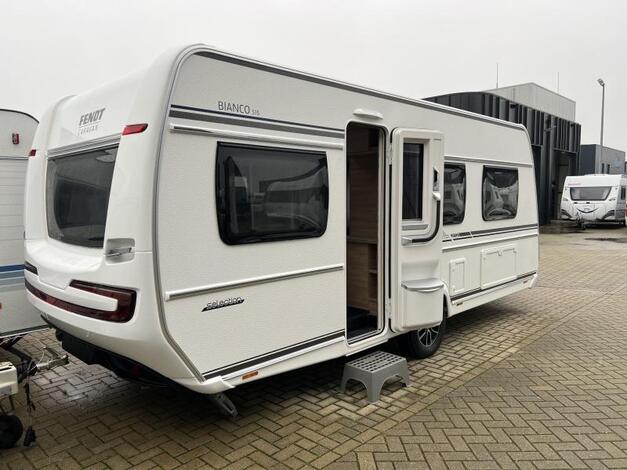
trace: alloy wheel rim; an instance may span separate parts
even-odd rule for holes
[[[426,328],[418,331],[418,339],[420,343],[424,346],[429,347],[433,345],[437,338],[439,333],[439,326],[430,328]]]

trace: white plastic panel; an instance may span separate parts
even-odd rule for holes
[[[458,259],[451,260],[449,264],[449,295],[455,295],[465,291],[466,289],[466,258],[456,258]]]
[[[516,279],[517,251],[516,245],[510,244],[482,250],[481,253],[481,288],[484,289]]]

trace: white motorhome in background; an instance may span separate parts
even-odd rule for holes
[[[86,93],[62,99],[46,112],[34,143],[37,153],[29,164],[26,207],[27,284],[31,301],[59,331],[64,348],[88,363],[100,363],[126,377],[165,377],[199,392],[215,394],[249,381],[371,348],[402,334],[410,352],[421,358],[433,353],[440,344],[446,317],[532,286],[537,276],[538,242],[536,191],[530,143],[525,127],[438,105],[379,92],[232,55],[202,45],[166,53],[147,70]]]
[[[565,220],[572,220],[584,224],[607,223],[617,223],[625,225],[625,212],[627,185],[627,175],[613,174],[592,174],[580,176],[568,176],[565,180],[561,204],[561,218]]]
[[[0,109],[0,344],[5,340],[44,327],[44,323],[39,312],[28,302],[24,285],[24,255],[23,200],[28,156],[38,123],[35,118],[26,113],[14,110]]]

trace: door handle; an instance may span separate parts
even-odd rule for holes
[[[432,193],[433,199],[440,203],[441,200],[441,194],[442,193],[433,191]]]

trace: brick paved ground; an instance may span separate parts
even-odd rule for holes
[[[337,392],[342,362],[334,361],[241,387],[232,396],[240,411],[240,417],[231,421],[218,416],[204,398],[183,390],[145,388],[120,380],[105,370],[72,362],[68,367],[37,376],[34,394],[39,406],[36,413],[37,446],[29,449],[18,448],[0,453],[0,468],[130,468],[174,467],[261,468],[461,468],[627,468],[627,245],[614,241],[592,240],[588,238],[627,238],[626,229],[597,229],[579,233],[542,236],[541,277],[537,287],[453,318],[449,325],[449,333],[439,353],[428,360],[410,362],[413,387],[387,386],[379,404],[367,405],[364,390],[355,385],[345,396]],[[48,333],[35,338],[45,342],[53,340]]]

